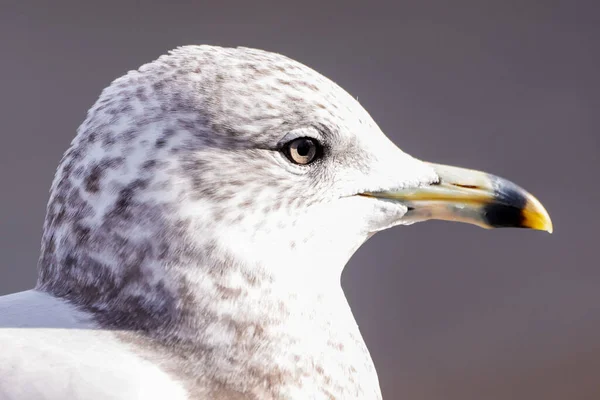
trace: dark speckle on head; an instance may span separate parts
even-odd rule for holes
[[[124,219],[130,219],[133,215],[130,209],[133,205],[133,200],[136,195],[147,187],[148,181],[140,179],[137,179],[126,186],[120,190],[116,201],[115,206],[113,211],[114,215],[117,215]]]
[[[99,182],[102,174],[105,168],[97,164],[92,166],[89,173],[85,179],[85,189],[89,192],[94,193],[99,191]]]

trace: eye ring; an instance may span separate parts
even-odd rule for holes
[[[284,145],[284,153],[291,162],[300,165],[307,165],[313,162],[321,156],[322,152],[322,146],[317,140],[309,137],[301,137],[292,140]]]

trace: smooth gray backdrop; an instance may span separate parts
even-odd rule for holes
[[[181,44],[243,45],[282,53],[308,65],[340,84],[361,102],[383,129],[403,150],[422,159],[485,170],[512,179],[532,192],[546,205],[554,221],[555,234],[518,230],[485,230],[472,226],[434,221],[395,229],[374,236],[352,259],[343,276],[343,284],[377,366],[385,399],[421,400],[600,399],[600,280],[598,232],[600,196],[600,134],[599,129],[600,13],[593,1],[424,1],[406,2],[296,1],[292,2],[222,1],[181,3],[174,1],[37,1],[0,1],[0,295],[33,287],[39,243],[49,187],[58,161],[101,90],[115,78]]]

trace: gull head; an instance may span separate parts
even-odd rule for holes
[[[352,253],[374,233],[394,226],[432,219],[454,220],[484,227],[520,227],[552,231],[548,213],[534,197],[510,181],[481,172],[425,162],[410,156],[389,140],[358,101],[330,80],[306,66],[281,55],[247,48],[228,49],[209,46],[184,46],[116,80],[102,92],[61,161],[52,186],[44,228],[38,287],[102,310],[120,293],[144,299],[157,290],[150,308],[177,307],[177,299],[203,285],[205,273],[224,274],[227,269],[242,265],[249,283],[260,279],[279,280],[308,289],[338,285],[341,271]]]

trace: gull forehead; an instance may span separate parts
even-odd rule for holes
[[[102,92],[61,160],[51,187],[43,233],[35,302],[44,296],[76,308],[77,319],[93,321],[93,327],[110,333],[103,339],[131,345],[134,355],[162,368],[170,381],[181,383],[191,398],[232,399],[302,398],[357,399],[381,399],[377,374],[340,285],[340,274],[349,257],[373,234],[393,226],[435,219],[465,222],[486,228],[513,227],[552,231],[550,216],[536,198],[510,181],[483,172],[421,161],[403,152],[386,137],[366,111],[350,94],[317,72],[284,56],[255,49],[206,46],[183,46],[115,80]]]

